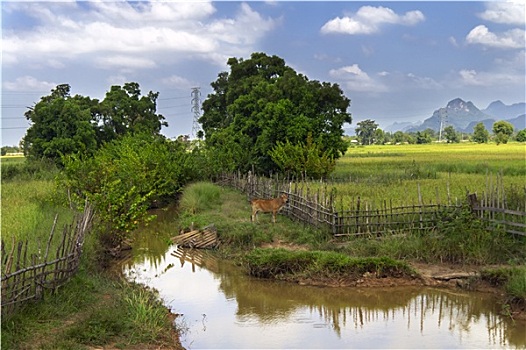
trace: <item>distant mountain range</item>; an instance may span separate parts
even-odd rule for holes
[[[487,130],[491,131],[494,122],[501,120],[505,120],[509,122],[514,126],[515,130],[521,130],[526,128],[526,103],[518,103],[510,105],[506,105],[500,101],[493,101],[486,109],[480,110],[470,101],[466,102],[459,98],[449,101],[447,106],[434,111],[431,117],[427,118],[421,123],[395,123],[385,128],[385,131],[393,132],[398,131],[411,132],[422,131],[429,128],[438,132],[442,124],[442,128],[450,125],[454,127],[456,131],[468,133],[472,133],[475,125],[480,122],[484,124]]]

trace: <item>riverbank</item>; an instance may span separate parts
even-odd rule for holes
[[[245,196],[236,191],[204,183],[186,187],[180,202],[193,204],[181,207],[179,222],[180,227],[204,227],[212,223],[216,226],[222,246],[220,255],[243,260],[243,256],[250,253],[255,247],[281,249],[298,252],[307,251],[323,251],[357,259],[388,258],[396,264],[402,261],[415,272],[393,275],[383,273],[379,275],[373,270],[356,273],[331,275],[326,273],[316,274],[315,268],[308,271],[295,270],[290,273],[280,273],[275,276],[259,276],[270,278],[277,278],[300,284],[331,286],[366,286],[375,287],[413,285],[466,289],[495,293],[501,298],[504,314],[517,318],[524,318],[525,312],[526,286],[526,239],[484,230],[478,221],[468,220],[467,212],[445,224],[442,232],[387,237],[383,239],[350,238],[345,242],[335,242],[330,234],[295,222],[283,216],[279,216],[277,225],[271,222],[269,215],[262,215],[258,223],[250,222],[250,208]],[[264,263],[278,265],[282,262],[274,256]],[[513,289],[508,285],[512,275]]]
[[[330,287],[360,287],[367,288],[413,286],[426,286],[453,290],[457,289],[489,293],[497,296],[502,306],[502,313],[516,320],[526,320],[526,303],[524,298],[510,296],[506,289],[506,274],[510,271],[521,272],[526,284],[526,267],[519,267],[512,265],[500,265],[488,266],[440,263],[426,263],[414,261],[408,261],[404,267],[403,274],[398,269],[392,274],[389,269],[384,269],[379,275],[374,269],[357,274],[352,271],[331,276],[326,273],[320,273],[307,276],[303,273],[285,273],[277,274],[273,278],[284,280],[302,285],[308,285]],[[295,252],[304,252],[310,250],[308,246],[280,240],[276,240],[260,245],[264,249],[274,249]],[[270,259],[277,265],[276,259]]]

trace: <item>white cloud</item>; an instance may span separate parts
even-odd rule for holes
[[[196,84],[191,82],[187,79],[179,76],[177,75],[172,75],[170,76],[162,79],[162,83],[167,86],[170,87],[183,89],[184,88],[189,88],[196,85]]]
[[[36,26],[15,32],[3,32],[3,50],[9,64],[36,62],[52,59],[63,61],[80,57],[110,67],[127,69],[132,68],[145,68],[139,64],[143,63],[150,67],[162,63],[171,63],[178,59],[207,58],[221,58],[224,65],[227,57],[240,54],[245,55],[253,51],[253,47],[266,33],[274,28],[277,20],[264,18],[247,4],[242,3],[237,14],[230,18],[214,19],[212,16],[216,11],[211,2],[166,2],[158,1],[150,2],[105,1],[64,4],[48,3],[25,4],[9,4],[8,12],[18,11],[35,18]],[[114,58],[132,55],[129,59],[114,60]]]
[[[12,82],[7,81],[3,83],[4,89],[8,91],[25,91],[23,92],[32,91],[46,91],[54,88],[58,85],[54,82],[40,81],[32,76],[25,76],[16,78],[15,81],[10,81]]]
[[[491,22],[498,23],[508,24],[513,25],[525,25],[526,5],[524,2],[504,2],[500,1],[498,2],[494,1],[492,2],[488,2],[485,4],[487,9],[483,12],[478,14],[480,18]]]
[[[417,10],[407,12],[403,15],[399,15],[389,8],[384,7],[362,6],[354,15],[342,17],[338,17],[329,21],[322,26],[321,33],[325,34],[332,33],[341,33],[354,35],[357,34],[371,34],[379,32],[382,25],[388,24],[415,25],[425,20],[423,13]]]
[[[333,69],[329,71],[329,75],[334,78],[344,83],[347,89],[351,91],[366,92],[384,92],[388,90],[382,83],[378,82],[373,79],[365,72],[361,70],[357,63],[349,66],[345,66],[337,69]]]
[[[122,69],[132,68],[139,68],[144,69],[155,68],[156,64],[153,60],[145,58],[128,56],[122,55],[118,55],[114,56],[106,56],[98,58],[95,61],[98,66],[105,69],[113,69],[118,67]]]
[[[458,81],[454,84],[460,84],[464,86],[476,86],[492,88],[498,86],[502,86],[506,87],[513,86],[524,86],[525,81],[524,72],[522,74],[510,71],[485,71],[479,72],[473,69],[463,69],[458,72]]]
[[[467,44],[480,44],[486,46],[500,48],[524,48],[526,41],[526,32],[521,29],[514,29],[501,33],[493,33],[484,25],[479,25],[471,30],[466,37]]]

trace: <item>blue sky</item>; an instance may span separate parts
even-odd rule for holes
[[[383,128],[395,122],[424,120],[457,96],[483,109],[497,99],[509,104],[525,101],[525,6],[523,1],[459,2],[428,2],[282,1],[212,2],[204,1],[160,1],[142,2],[116,1],[2,2],[2,145],[17,145],[29,125],[23,116],[27,106],[31,106],[58,84],[69,83],[73,93],[102,99],[112,85],[133,81],[139,83],[144,94],[151,90],[160,92],[157,111],[165,116],[170,126],[162,132],[170,138],[192,133],[191,87],[200,87],[202,101],[212,91],[210,85],[220,72],[227,70],[226,62],[229,57],[248,58],[252,52],[263,52],[283,58],[287,64],[310,79],[339,84],[347,97],[351,99],[352,126],[363,119],[373,119]]]

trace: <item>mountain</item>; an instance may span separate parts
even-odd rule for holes
[[[418,127],[408,129],[408,131],[422,131],[429,128],[436,131],[439,131],[440,127],[446,125],[452,125],[457,131],[468,132],[473,132],[466,130],[470,123],[477,122],[488,119],[493,119],[492,116],[485,113],[480,110],[470,101],[466,102],[459,98],[457,98],[448,102],[447,106],[434,111],[433,115],[427,119]]]
[[[397,131],[402,131],[404,132],[409,129],[414,127],[418,127],[421,123],[422,122],[396,122],[392,124],[388,126],[387,126],[383,129],[384,131],[393,133]]]
[[[494,101],[484,110],[480,110],[470,101],[466,102],[459,98],[456,98],[448,103],[446,107],[440,108],[433,113],[433,115],[418,126],[407,129],[406,132],[411,132],[422,131],[429,128],[438,132],[442,122],[442,127],[451,125],[460,132],[472,133],[474,127],[477,123],[482,122],[488,131],[492,130],[493,123],[500,120],[505,120],[509,122],[513,125],[515,130],[521,130],[525,128],[526,118],[525,111],[526,107],[526,103],[518,103],[511,105],[506,105],[500,101]]]
[[[506,120],[511,119],[526,113],[526,103],[517,103],[510,105],[505,105],[502,101],[498,100],[489,104],[487,108],[481,111],[494,117],[497,120]]]

